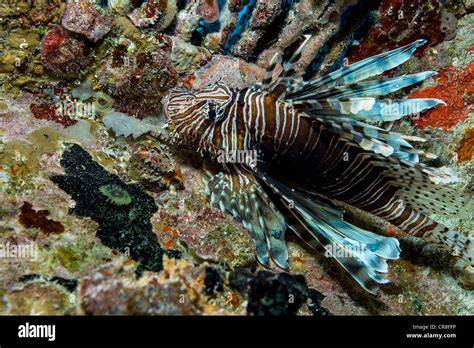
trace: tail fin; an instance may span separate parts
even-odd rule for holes
[[[392,135],[386,132],[379,135],[382,140],[376,142],[370,137],[365,138],[353,132],[352,141],[348,141],[348,135],[338,131],[333,131],[340,135],[339,142],[350,147],[338,146],[351,153],[352,161],[345,164],[341,155],[323,160],[318,170],[325,173],[324,178],[320,178],[312,184],[311,191],[316,191],[330,198],[344,202],[376,215],[392,223],[408,233],[432,242],[443,247],[472,264],[473,252],[471,240],[458,232],[449,229],[431,219],[431,215],[468,215],[472,208],[472,204],[467,197],[446,185],[442,185],[456,180],[450,170],[439,168],[432,168],[412,160],[406,160],[399,154],[419,154],[430,155],[423,152],[413,152],[411,148],[399,147],[404,150],[396,154],[389,147],[390,143],[382,142],[384,136],[391,140]]]
[[[429,217],[428,213],[423,211],[428,209],[413,208],[405,202],[405,200],[398,197],[394,197],[383,207],[371,212],[397,226],[408,234],[422,238],[440,247],[449,251],[454,255],[462,258],[474,267],[473,262],[474,253],[472,241],[468,237],[433,220]]]
[[[385,284],[389,281],[380,274],[388,272],[387,259],[398,259],[400,251],[398,240],[378,235],[361,229],[342,220],[342,212],[335,207],[314,199],[310,200],[294,190],[290,190],[287,186],[263,173],[259,172],[260,177],[274,193],[278,195],[289,208],[290,212],[304,228],[294,228],[295,233],[312,248],[318,250],[319,245],[323,246],[326,251],[326,255],[332,257],[367,291],[376,294],[377,284]]]
[[[400,163],[385,164],[386,168],[384,175],[391,178],[392,185],[398,187],[397,196],[393,198],[383,207],[372,212],[398,226],[408,233],[425,239],[444,248],[468,262],[474,267],[473,259],[474,255],[473,243],[470,238],[431,219],[431,215],[457,216],[470,215],[473,209],[472,200],[468,197],[445,185],[439,184],[457,180],[450,171],[446,169],[436,169],[430,168],[420,163],[411,163],[400,159]]]

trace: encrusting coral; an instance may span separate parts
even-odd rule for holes
[[[428,139],[419,149],[439,155],[426,161],[431,167],[451,167],[461,180],[452,186],[464,195],[472,191],[473,143],[472,75],[474,60],[474,43],[472,33],[473,8],[469,1],[371,0],[314,1],[310,0],[84,0],[71,2],[53,1],[20,1],[17,6],[0,5],[0,233],[0,245],[35,245],[36,259],[0,259],[0,314],[174,315],[234,314],[263,315],[449,315],[473,313],[473,271],[468,265],[433,246],[410,237],[401,239],[402,259],[391,262],[390,282],[397,285],[382,287],[376,299],[360,291],[324,256],[311,253],[291,234],[287,237],[289,274],[275,267],[267,270],[255,261],[256,247],[249,233],[239,222],[211,206],[204,195],[203,173],[216,169],[196,152],[175,146],[169,135],[173,129],[164,118],[163,99],[175,86],[191,92],[216,83],[241,91],[261,81],[276,52],[287,61],[304,40],[304,35],[312,35],[294,67],[291,78],[303,77],[308,81],[374,55],[422,39],[427,40],[404,65],[383,73],[382,79],[430,70],[439,73],[426,81],[395,92],[395,98],[438,98],[447,103],[401,120],[375,124],[388,130]],[[355,208],[345,212],[351,223],[387,236],[402,236],[403,230]],[[471,237],[474,227],[469,215],[443,217],[441,222]],[[274,76],[286,67],[276,63]]]

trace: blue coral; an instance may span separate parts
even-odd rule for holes
[[[224,44],[223,51],[224,54],[228,54],[233,45],[238,42],[249,23],[252,15],[253,10],[256,5],[256,0],[250,0],[242,9],[239,13],[237,19],[236,23],[235,28],[230,35],[226,43]]]
[[[355,5],[347,7],[342,13],[340,17],[340,23],[339,30],[328,39],[317,53],[316,56],[306,69],[304,76],[305,81],[309,79],[320,70],[321,64],[325,61],[328,54],[331,50],[333,46],[342,41],[344,46],[330,69],[332,71],[339,69],[342,65],[348,49],[352,42],[362,40],[375,22],[375,17],[372,11],[377,10],[381,3],[381,0],[373,0],[371,1],[360,1]],[[360,14],[366,14],[369,13],[369,15],[365,15],[361,18]]]

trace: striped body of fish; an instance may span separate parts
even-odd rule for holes
[[[163,100],[166,114],[176,139],[204,154],[222,161],[223,171],[209,178],[206,191],[212,203],[232,215],[248,229],[256,243],[257,259],[265,266],[272,260],[281,268],[288,269],[288,254],[285,242],[285,232],[289,228],[313,249],[327,251],[366,291],[375,292],[378,285],[388,282],[381,274],[388,271],[387,259],[397,259],[400,252],[398,240],[369,232],[344,221],[340,201],[374,214],[394,224],[407,233],[443,246],[472,264],[472,244],[469,238],[430,219],[432,213],[450,215],[467,208],[468,200],[444,184],[454,179],[448,170],[431,168],[419,162],[419,156],[436,157],[413,147],[408,141],[425,141],[421,138],[388,131],[366,122],[391,121],[444,103],[436,99],[411,99],[389,100],[378,98],[431,77],[436,73],[430,72],[377,80],[366,80],[404,63],[424,41],[420,40],[406,46],[361,61],[311,81],[293,80],[294,67],[308,38],[284,65],[280,74],[273,81],[274,70],[281,60],[280,54],[274,56],[260,85],[237,91],[219,83],[200,90],[173,89]],[[236,162],[236,154],[246,154]]]

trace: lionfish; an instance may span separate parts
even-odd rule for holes
[[[275,54],[265,72],[261,84],[236,91],[219,82],[198,90],[173,88],[162,102],[174,139],[213,159],[224,153],[256,153],[240,163],[222,163],[220,172],[208,178],[206,191],[211,203],[222,211],[230,214],[249,231],[255,243],[259,263],[268,267],[271,261],[282,269],[289,269],[288,253],[284,235],[289,228],[312,249],[325,252],[334,259],[367,291],[375,294],[379,284],[389,283],[383,274],[388,272],[387,260],[400,258],[400,245],[396,238],[379,235],[356,226],[344,220],[343,203],[373,214],[397,226],[406,233],[442,246],[472,264],[472,244],[469,238],[432,220],[431,214],[457,214],[466,207],[467,199],[445,184],[454,179],[452,172],[444,168],[432,168],[420,162],[420,157],[433,158],[433,154],[414,148],[409,141],[426,141],[419,137],[402,134],[375,126],[373,122],[397,120],[415,111],[419,112],[445,103],[437,99],[384,99],[380,97],[430,78],[437,73],[430,71],[390,78],[368,79],[403,64],[425,40],[418,40],[410,44],[357,62],[307,82],[294,77],[296,64],[310,36],[306,38],[290,59],[277,70],[283,60],[281,54]]]

